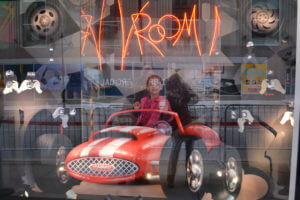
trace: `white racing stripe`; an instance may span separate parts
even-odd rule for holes
[[[113,156],[113,155],[117,149],[127,142],[131,140],[130,138],[120,138],[118,139],[117,139],[105,145],[99,152],[99,156],[105,156],[109,157]]]
[[[105,141],[103,140],[108,139],[107,136],[106,138],[102,138],[98,140],[96,140],[91,143],[85,147],[82,151],[80,155],[80,157],[83,157],[88,156],[92,148],[96,145],[102,141]]]
[[[139,135],[153,131],[153,128],[145,127],[144,126],[142,130],[138,132],[138,136]]]
[[[127,127],[119,129],[120,132],[129,132],[137,128],[141,128],[138,126],[131,126]]]
[[[107,132],[112,130],[116,128],[115,127],[111,127],[109,128],[103,129],[102,128],[101,133],[103,132]]]

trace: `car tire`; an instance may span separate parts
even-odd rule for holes
[[[243,170],[240,156],[237,150],[233,147],[226,145],[213,149],[210,153],[211,157],[220,157],[217,159],[221,161],[223,155],[224,161],[219,163],[219,169],[215,170],[215,172],[211,178],[210,186],[213,187],[212,196],[213,194],[213,199],[218,200],[235,200],[239,193],[240,193],[243,175]]]
[[[63,18],[61,10],[55,3],[46,2],[48,3],[40,2],[36,2],[31,5],[27,10],[25,16],[25,24],[29,24],[31,26],[24,26],[31,35],[33,39],[38,40],[45,40],[49,41],[59,38],[62,31]]]
[[[160,180],[162,189],[168,199],[177,200],[185,198],[186,199],[193,199],[198,200],[202,198],[205,192],[209,192],[209,188],[207,187],[209,182],[209,174],[211,173],[210,166],[210,162],[204,162],[208,157],[208,153],[206,152],[206,148],[202,140],[200,139],[195,140],[189,139],[188,140],[177,137],[171,137],[165,144],[161,154],[160,161]],[[193,180],[191,176],[193,173],[191,169],[193,164],[197,167],[193,167],[202,173],[197,175],[196,180]],[[194,181],[194,185],[192,182]]]
[[[32,169],[33,176],[38,187],[44,192],[53,193],[58,193],[62,194],[69,190],[74,185],[78,184],[79,181],[71,177],[64,168],[65,159],[68,153],[72,149],[72,144],[68,137],[64,135],[58,134],[45,134],[38,137],[36,141],[37,157],[37,162],[32,161]]]

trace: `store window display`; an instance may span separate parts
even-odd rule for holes
[[[89,199],[122,199],[124,195],[129,199],[164,199],[221,200],[268,199],[285,200],[293,197],[293,192],[289,192],[293,178],[291,155],[294,132],[299,132],[298,117],[296,110],[299,100],[295,99],[296,75],[297,7],[297,0],[228,0],[224,1],[190,0],[157,0],[153,1],[135,0],[82,0],[24,1],[10,0],[0,2],[0,78],[0,92],[2,96],[0,135],[0,187],[14,189],[13,197]]]

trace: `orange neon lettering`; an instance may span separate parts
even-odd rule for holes
[[[122,39],[122,50],[124,49],[125,43],[125,27],[124,23],[123,8],[121,0],[118,0],[118,4],[120,16],[121,29]],[[121,68],[122,72],[124,69],[124,61],[123,56],[122,54]]]
[[[142,37],[142,33],[146,31],[150,25],[152,21],[150,16],[148,14],[142,13],[135,13],[137,14],[132,14],[131,17],[135,31],[134,33],[137,37],[140,49],[141,55],[143,55],[143,50],[140,39]],[[136,22],[135,18],[139,18],[139,16],[144,17],[148,19],[148,21],[147,25],[143,28],[139,30],[138,30],[135,22]]]
[[[176,22],[178,26],[178,30],[177,31],[174,35],[170,36],[166,36],[165,38],[171,40],[177,37],[180,32],[181,28],[181,24],[179,19],[177,19],[179,18],[173,15],[168,14],[163,16],[159,19],[158,24],[158,25],[162,25],[161,24],[162,21],[167,19],[168,18],[174,19]],[[159,33],[160,34],[161,34],[159,30],[158,29]]]
[[[125,58],[127,55],[127,53],[130,41],[134,32],[134,26],[131,26],[127,39],[125,43],[125,47],[122,47],[122,59],[121,70],[124,69],[124,62]],[[140,13],[142,13],[146,8],[149,4],[149,0],[141,9],[139,12]],[[138,18],[136,17],[134,21],[135,23]]]
[[[157,24],[153,25],[152,25],[149,30],[148,32],[148,36],[151,42],[155,43],[159,43],[163,41],[166,36],[166,34],[165,30],[161,25]],[[161,37],[159,40],[154,40],[151,35],[151,32],[153,28],[157,28],[157,31]],[[160,28],[163,32],[163,33],[160,32]]]
[[[134,34],[137,36],[140,49],[141,55],[143,55],[143,51],[141,43],[139,39],[144,39],[146,41],[157,50],[160,55],[164,57],[164,55],[160,49],[149,39],[143,36],[142,33],[147,31],[150,26],[152,22],[151,18],[148,14],[142,13],[135,13],[137,14],[132,14],[131,17],[135,31]],[[141,29],[137,29],[136,22],[135,24],[136,20],[135,19],[140,16],[141,16],[149,20],[148,21],[147,25],[143,28]]]
[[[219,36],[220,32],[220,26],[221,22],[219,14],[218,7],[216,6],[214,7],[215,17],[214,30],[212,40],[210,49],[209,54],[210,57],[215,49],[217,38]]]
[[[128,49],[133,36],[134,34],[137,38],[140,50],[140,54],[143,56],[144,52],[142,44],[142,40],[149,44],[158,52],[160,56],[164,57],[165,55],[157,45],[165,40],[173,40],[172,46],[175,46],[183,34],[184,29],[189,37],[194,36],[197,49],[199,56],[201,56],[202,52],[198,36],[197,29],[196,15],[197,9],[197,5],[194,5],[189,20],[187,12],[184,13],[182,24],[177,16],[170,14],[163,15],[158,21],[157,24],[152,24],[152,17],[148,14],[144,13],[144,10],[150,5],[149,1],[144,5],[138,13],[131,14],[131,18],[132,24],[126,39],[125,36],[125,28],[123,11],[122,0],[117,0],[118,4],[120,16],[122,48],[121,57],[121,70],[125,70],[125,60],[129,53]],[[96,53],[98,58],[99,64],[99,70],[102,70],[102,51],[101,47],[103,23],[102,22],[106,4],[105,0],[103,0],[102,4],[99,27],[99,39],[97,42],[96,39],[95,32],[92,25],[93,18],[91,15],[87,15],[83,10],[81,16],[85,21],[87,25],[86,29],[81,31],[82,36],[81,39],[82,41],[81,54],[84,54],[87,39],[91,36],[95,45]],[[220,27],[221,21],[219,11],[217,6],[214,6],[214,12],[215,20],[209,52],[209,56],[213,56],[212,55],[216,48],[217,37],[218,38],[220,34]],[[166,28],[161,24],[166,20],[171,20],[177,23],[177,31],[172,35],[167,35]],[[137,23],[141,19],[146,20],[146,24],[142,27],[138,28]],[[151,36],[155,28],[159,38],[155,39]],[[144,35],[148,32],[147,37]]]
[[[83,40],[81,46],[82,46],[81,49],[81,55],[84,55],[84,52],[87,38],[91,35],[90,34],[89,32],[81,31],[81,33],[83,36],[82,35],[81,40]]]
[[[192,22],[193,24],[194,35],[196,42],[196,44],[199,56],[203,55],[202,54],[200,46],[197,32],[196,21],[196,11],[197,7],[198,6],[194,5],[191,16],[190,23],[188,23],[187,14],[185,11],[184,16],[184,17],[182,26],[181,26],[179,34],[178,34],[176,39],[173,43],[173,45],[174,47],[180,38],[183,32],[185,25],[186,27],[186,28],[188,36],[191,36]]]
[[[101,48],[102,34],[102,27],[103,15],[105,11],[105,7],[106,1],[104,0],[102,1],[102,5],[100,17],[99,31],[97,32],[99,32],[98,35],[99,33],[98,38],[99,38],[98,41],[98,45],[100,54],[100,58],[98,58],[100,62],[99,63],[99,70],[102,71],[102,52]]]
[[[91,36],[93,37],[93,41],[95,45],[96,52],[99,65],[99,70],[102,71],[102,55],[101,46],[102,28],[102,24],[103,16],[105,9],[105,0],[103,0],[101,11],[100,19],[99,32],[99,36],[98,41],[97,43],[96,36],[94,30],[92,26],[93,17],[90,15],[85,14],[85,12],[83,11],[81,11],[82,15],[81,16],[86,22],[87,26],[86,31],[82,31],[80,32],[84,35],[81,37],[82,43],[81,53],[83,56],[86,43],[87,40],[89,36]]]
[[[87,39],[90,35],[89,28],[91,28],[87,25],[86,31],[81,31],[81,33],[83,36],[81,38],[83,41],[81,45],[81,53],[82,55],[84,54],[85,44],[86,46],[86,41]],[[81,17],[85,17],[84,18],[88,25],[89,23],[90,25],[92,18],[91,20],[91,16],[85,15],[84,11],[81,11],[82,14]]]
[[[86,34],[82,37],[83,39],[83,43],[81,51],[82,54],[84,52],[85,44],[86,46],[86,41],[90,34],[93,38],[93,41],[95,45],[96,52],[99,64],[100,70],[102,70],[101,66],[100,65],[102,62],[101,57],[102,59],[101,52],[101,51],[96,39],[95,33],[93,29],[92,24],[93,17],[90,15],[86,15],[83,10],[82,13],[81,17],[83,17],[87,24],[87,27],[85,32],[81,32],[84,34]]]
[[[139,36],[146,41],[154,47],[162,57],[165,57],[161,50],[152,42],[147,38],[141,35]]]

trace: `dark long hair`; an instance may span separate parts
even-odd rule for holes
[[[188,104],[191,98],[191,96],[189,92],[189,89],[187,85],[177,73],[176,73],[171,76],[165,81],[166,95],[171,105],[172,111],[177,112],[183,124],[184,125],[185,125],[191,122],[191,119],[190,114],[188,108]]]

